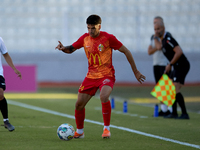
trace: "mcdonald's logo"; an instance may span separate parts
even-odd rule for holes
[[[93,55],[91,52],[89,59],[89,64],[97,64],[98,61],[99,63],[100,66],[101,64],[101,60],[99,55],[97,54]],[[92,61],[93,61],[93,62],[92,63]]]

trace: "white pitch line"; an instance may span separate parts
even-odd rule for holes
[[[113,125],[110,125],[110,127],[117,129],[123,130],[128,132],[135,133],[140,135],[144,135],[145,136],[154,138],[162,140],[167,141],[178,144],[187,146],[195,148],[200,149],[200,145],[197,145],[188,143],[175,140],[159,136],[151,134],[150,134],[143,132],[132,129],[127,128]],[[8,104],[9,104],[22,107],[25,108],[26,108],[38,111],[47,113],[55,115],[60,116],[66,117],[71,119],[75,119],[75,117],[71,115],[66,114],[58,112],[43,108],[39,107],[26,104],[10,100],[8,100]],[[95,121],[87,119],[85,119],[85,122],[91,123],[99,125],[105,125],[101,122]]]

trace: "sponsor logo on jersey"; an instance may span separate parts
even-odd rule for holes
[[[101,60],[99,55],[97,54],[93,55],[91,52],[89,59],[89,64],[97,64],[97,62],[100,66],[101,64]]]
[[[167,42],[171,47],[175,47],[174,46],[168,39]]]

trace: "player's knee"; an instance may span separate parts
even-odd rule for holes
[[[104,103],[108,101],[109,101],[109,97],[107,96],[108,95],[100,94],[100,98],[102,103]]]
[[[4,98],[4,94],[2,93],[0,93],[0,100],[3,100]]]
[[[4,98],[4,91],[1,87],[0,89],[0,100],[3,100]]]
[[[180,83],[174,82],[175,88],[176,90],[176,94],[179,93],[182,86]]]
[[[77,110],[83,110],[84,108],[85,107],[81,104],[77,102],[76,101],[75,108]]]

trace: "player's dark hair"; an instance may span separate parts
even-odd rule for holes
[[[100,16],[94,14],[92,15],[91,15],[87,18],[86,23],[87,24],[95,25],[100,24],[101,24],[101,20]]]

